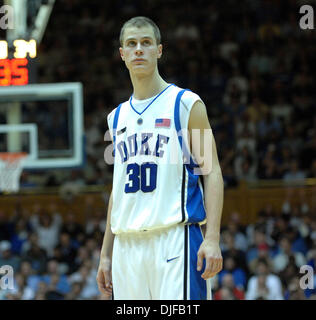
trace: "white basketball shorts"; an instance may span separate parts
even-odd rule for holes
[[[180,224],[169,228],[151,231],[145,231],[131,234],[127,233],[115,235],[112,260],[112,270],[113,296],[115,300],[211,300],[211,290],[210,279],[205,281],[200,275],[204,272],[205,262],[201,271],[197,272],[197,253],[203,240],[203,235],[200,226],[197,224],[186,225]]]

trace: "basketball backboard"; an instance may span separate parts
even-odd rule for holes
[[[59,83],[55,84],[33,84],[25,86],[0,87],[0,152],[28,152],[28,157],[24,165],[24,169],[38,169],[78,167],[83,164],[84,154],[83,111],[82,86],[81,83]]]

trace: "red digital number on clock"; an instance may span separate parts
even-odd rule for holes
[[[27,67],[28,61],[25,57],[20,59],[1,59],[0,62],[0,86],[20,85],[24,85],[28,84],[29,80],[28,70]]]

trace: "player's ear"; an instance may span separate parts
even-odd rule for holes
[[[123,49],[121,46],[119,49],[120,55],[122,60],[124,61],[125,57],[124,56]]]
[[[162,55],[162,44],[159,44],[158,47],[158,60]]]

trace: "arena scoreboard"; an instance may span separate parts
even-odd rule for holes
[[[26,85],[30,83],[34,83],[36,79],[36,72],[35,63],[37,55],[37,45],[36,40],[32,39],[28,41],[21,39],[16,39],[11,44],[4,40],[0,40],[0,86],[11,86]]]

